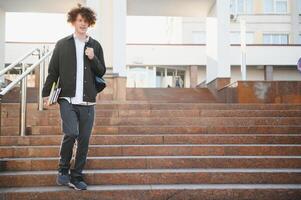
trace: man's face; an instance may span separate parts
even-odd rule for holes
[[[74,28],[75,26],[75,31],[79,33],[84,34],[87,32],[89,25],[89,24],[86,19],[81,16],[81,14],[78,14],[76,19],[73,23]]]

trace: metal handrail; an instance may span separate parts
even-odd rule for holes
[[[3,70],[0,71],[0,76],[4,75],[5,73],[13,68],[24,60],[31,55],[33,55],[34,52],[37,51],[39,52],[41,50],[37,48],[35,48],[33,49],[21,57],[16,61],[11,64],[3,69]]]
[[[42,62],[52,53],[52,50],[48,52],[41,58],[35,63],[25,70],[19,77],[14,80],[8,85],[0,92],[0,96],[3,96],[9,91],[20,81],[31,72]]]
[[[26,113],[27,97],[26,99],[27,93],[27,76],[38,66],[40,67],[39,82],[38,106],[38,108],[41,112],[43,110],[42,87],[43,87],[44,79],[44,74],[46,63],[46,58],[49,64],[49,59],[48,59],[53,52],[53,50],[49,50],[49,48],[45,49],[45,45],[42,52],[40,49],[34,49],[16,61],[0,72],[0,76],[4,75],[9,70],[14,68],[17,64],[21,63],[22,65],[22,71],[21,75],[14,80],[3,89],[0,92],[0,115],[1,113],[1,102],[4,95],[8,92],[17,84],[21,81],[21,88],[20,117],[20,135],[25,137],[26,133]],[[35,50],[39,52],[39,60],[26,69],[25,63],[21,61],[23,61],[23,60],[31,55],[34,55]],[[0,136],[1,134],[1,125],[0,127]],[[1,123],[1,115],[0,117],[0,125]]]
[[[197,84],[196,88],[197,87],[198,88],[207,87],[206,82],[206,80],[202,81],[201,83]]]

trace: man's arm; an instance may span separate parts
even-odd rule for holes
[[[104,58],[103,50],[100,44],[99,45],[99,51],[97,51],[92,60],[92,64],[91,65],[92,69],[97,76],[101,77],[105,74],[106,70],[106,68]]]
[[[49,63],[48,71],[48,75],[44,84],[42,92],[42,97],[46,97],[49,96],[53,82],[57,82],[59,75],[59,57],[58,48],[58,44],[56,43],[51,59]]]

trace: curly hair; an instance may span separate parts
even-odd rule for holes
[[[76,19],[79,13],[89,24],[89,26],[93,26],[95,24],[96,20],[96,14],[92,9],[88,7],[84,7],[79,3],[78,2],[77,7],[71,9],[67,14],[67,22],[73,23]]]

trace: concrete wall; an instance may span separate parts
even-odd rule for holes
[[[206,58],[205,54],[206,50],[206,46],[202,45],[127,45],[127,66],[154,66],[179,67],[184,71],[186,67],[185,82],[185,86],[190,88],[189,66],[194,65],[198,65],[198,84],[207,79],[206,78]],[[247,46],[247,80],[264,80],[264,74],[263,65],[275,65],[274,70],[274,80],[300,80],[300,74],[296,69],[296,63],[300,56],[301,46]],[[5,58],[5,63],[11,63],[17,58],[21,56],[34,47],[42,47],[44,44],[32,43],[6,43],[5,47],[7,51]],[[241,79],[239,66],[240,62],[240,46],[231,46],[231,50],[229,56],[232,67],[231,68],[231,82]],[[31,58],[26,61],[30,63],[34,62],[38,58]],[[53,48],[54,44],[48,44],[49,48]],[[129,86],[133,83],[128,82]],[[152,70],[150,69],[150,75]]]
[[[1,71],[4,67],[5,61],[5,18],[6,20],[5,16],[5,12],[0,6],[0,31],[1,29],[0,34],[0,69]],[[4,80],[3,77],[0,77],[0,82],[1,84]]]
[[[301,72],[300,72],[295,68],[283,67],[279,67],[275,66],[273,72],[273,80],[290,80],[301,81]]]
[[[147,44],[143,45],[127,45],[127,65],[134,65],[136,64],[141,65],[206,65],[206,46],[202,45],[150,45]],[[282,65],[286,66],[291,65],[296,65],[297,62],[301,55],[301,46],[260,46],[247,46],[247,65]],[[240,46],[231,46],[228,56],[229,56],[231,66],[232,65],[240,65],[241,61],[240,52]]]

